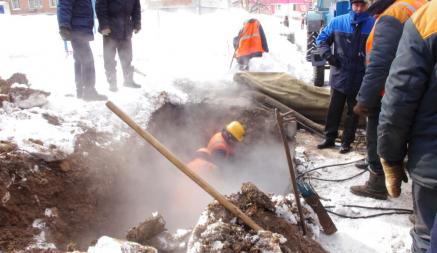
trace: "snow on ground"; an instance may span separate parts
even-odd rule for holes
[[[178,103],[184,103],[192,98],[173,83],[175,79],[189,79],[203,86],[221,86],[232,85],[232,77],[236,70],[236,61],[230,71],[229,67],[233,53],[232,40],[242,26],[243,22],[253,16],[238,9],[198,16],[188,12],[171,13],[160,11],[143,11],[142,32],[133,37],[134,57],[133,63],[137,69],[146,74],[146,77],[136,74],[136,80],[144,86],[140,91],[122,87],[122,73],[118,63],[118,78],[121,89],[116,93],[109,92],[103,69],[102,37],[97,33],[91,45],[94,55],[96,69],[97,91],[108,95],[109,99],[119,106],[141,124],[146,124],[152,112],[162,104],[162,91],[167,92],[166,99]],[[0,139],[10,139],[18,143],[22,149],[33,149],[25,144],[29,138],[37,138],[47,145],[54,144],[67,154],[73,152],[74,135],[82,133],[79,122],[87,126],[112,132],[122,125],[101,102],[85,102],[75,98],[75,90],[72,55],[66,56],[63,43],[58,33],[56,15],[4,16],[0,17],[0,29],[5,39],[0,41],[0,76],[6,79],[14,72],[24,72],[31,82],[32,88],[51,92],[49,104],[40,110],[47,113],[61,116],[65,122],[62,126],[49,125],[37,115],[24,111],[7,114],[0,113]],[[262,15],[255,15],[263,24],[271,51],[262,58],[252,61],[251,68],[255,71],[287,71],[309,81],[311,66],[303,58],[295,45],[288,42],[283,34],[287,31],[278,18]]]
[[[310,81],[312,68],[304,59],[305,30],[300,30],[300,23],[292,21],[290,30],[296,30],[299,47],[288,42],[284,35],[289,30],[280,24],[281,18],[262,15],[250,15],[240,10],[232,10],[200,15],[184,12],[171,13],[152,11],[143,11],[143,30],[133,38],[135,67],[148,76],[136,75],[136,80],[144,86],[139,90],[128,89],[121,86],[122,79],[120,65],[118,65],[118,75],[120,90],[116,93],[109,92],[103,69],[102,38],[97,33],[91,45],[94,55],[96,70],[97,90],[105,94],[144,127],[147,123],[151,114],[167,100],[177,103],[184,103],[194,99],[173,81],[180,79],[189,79],[204,87],[233,87],[232,77],[236,70],[235,60],[230,71],[229,67],[233,53],[232,40],[247,18],[256,17],[262,22],[271,52],[251,62],[251,70],[256,71],[275,71],[288,72],[306,81]],[[125,131],[119,130],[126,127],[106,107],[103,102],[85,102],[75,98],[75,88],[73,70],[73,58],[64,52],[63,43],[58,33],[56,15],[0,16],[0,29],[2,36],[0,43],[0,76],[5,79],[15,72],[23,72],[28,76],[33,88],[51,92],[48,104],[41,108],[35,108],[10,112],[0,109],[0,140],[11,140],[17,143],[21,149],[32,151],[33,146],[28,142],[29,138],[41,140],[47,148],[51,143],[67,154],[73,152],[75,136],[84,131],[84,126],[95,128],[99,131],[111,132],[117,137],[121,137]],[[411,241],[408,231],[411,226],[406,217],[397,215],[368,219],[350,220],[332,216],[340,232],[328,237],[321,233],[319,240],[331,252],[409,252]],[[368,211],[345,208],[338,205],[345,203],[387,207],[391,206],[411,208],[410,185],[404,185],[401,198],[387,201],[380,201],[357,197],[349,193],[349,186],[364,182],[367,175],[342,183],[315,182],[316,189],[324,198],[332,200],[323,203],[329,205],[337,205],[336,211],[355,215],[372,213]],[[363,157],[355,153],[343,157],[328,151],[317,153],[313,152],[311,159],[316,159],[314,166],[347,160],[351,160]],[[342,178],[346,174],[358,172],[352,165],[324,170],[322,176],[332,178]],[[44,112],[62,118],[63,122],[61,126],[50,125],[40,117]],[[315,140],[307,145],[316,145]]]

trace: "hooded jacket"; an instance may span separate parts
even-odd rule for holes
[[[412,180],[421,186],[437,190],[437,14],[437,0],[427,3],[417,11],[413,15],[404,25],[404,29],[395,58],[390,69],[390,73],[385,86],[385,94],[382,99],[382,103],[378,129],[378,154],[388,162],[402,162],[407,154],[408,156],[407,170],[409,170]]]
[[[400,38],[401,38],[404,24],[416,10],[420,8],[427,0],[397,0],[379,15],[371,32],[367,41],[367,47],[366,51],[367,57],[367,66],[365,75],[359,92],[357,96],[358,103],[370,108],[379,107],[383,89],[393,60],[395,58]]]
[[[327,59],[330,55],[334,55],[341,65],[337,67],[333,66],[331,68],[329,81],[331,88],[335,89],[344,94],[351,95],[356,95],[360,87],[365,71],[365,43],[374,23],[374,19],[366,13],[357,14],[351,10],[349,13],[335,17],[322,31],[316,39],[319,51],[323,58]],[[331,51],[331,45],[334,45],[334,52]]]

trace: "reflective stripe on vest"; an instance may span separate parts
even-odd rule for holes
[[[264,52],[262,45],[261,37],[259,31],[259,27],[260,25],[258,21],[254,20],[250,22],[246,22],[240,35],[239,41],[239,45],[237,49],[236,56],[238,58],[244,56],[250,55],[254,53],[260,52]]]

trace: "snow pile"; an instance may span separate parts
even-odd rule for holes
[[[98,240],[96,245],[88,249],[88,253],[157,253],[158,251],[152,247],[146,246],[141,245],[137,243],[120,240],[112,238],[107,236],[103,236]]]
[[[215,252],[323,252],[326,251],[311,238],[314,234],[313,229],[319,230],[318,226],[308,226],[309,236],[303,236],[297,223],[297,209],[291,201],[291,197],[284,197],[280,196],[270,197],[259,190],[252,183],[244,183],[241,188],[241,192],[231,195],[228,199],[240,208],[244,213],[250,217],[260,226],[264,229],[257,232],[248,228],[244,223],[236,218],[228,211],[216,202],[211,203],[203,213],[194,229],[188,244],[188,252],[192,253]],[[313,213],[305,208],[304,209],[305,224],[314,223]]]

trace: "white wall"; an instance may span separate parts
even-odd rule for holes
[[[5,1],[0,1],[0,5],[3,6],[3,7],[5,11],[4,15],[5,14],[10,15],[9,3]]]

